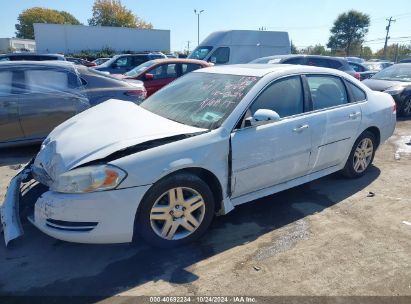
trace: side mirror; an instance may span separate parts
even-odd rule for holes
[[[147,80],[153,80],[154,79],[154,75],[149,73],[145,73],[147,74],[144,74],[144,79]]]
[[[218,63],[217,62],[217,58],[213,56],[214,57],[210,57],[209,63],[210,62],[214,64]]]
[[[255,112],[253,116],[249,118],[247,118],[248,121],[247,125],[254,126],[264,125],[265,124],[278,121],[281,119],[278,113],[272,110],[266,109],[260,109]]]

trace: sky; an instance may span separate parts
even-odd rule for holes
[[[371,23],[365,44],[371,47],[375,51],[383,47],[387,23],[386,18],[392,17],[397,21],[391,25],[389,43],[411,43],[411,4],[410,0],[377,1],[373,0],[346,0],[342,1],[324,0],[299,1],[295,0],[282,1],[272,0],[210,0],[206,1],[192,0],[157,0],[153,1],[131,0],[122,0],[123,5],[132,10],[134,14],[146,21],[151,22],[155,29],[169,29],[171,33],[171,51],[183,51],[186,47],[189,40],[191,51],[197,44],[197,17],[194,13],[194,9],[204,10],[200,17],[200,41],[213,31],[237,29],[257,30],[261,27],[271,30],[288,31],[290,38],[297,47],[301,48],[317,44],[326,44],[330,35],[329,31],[338,15],[349,10],[354,9],[369,15],[371,19]],[[33,7],[41,7],[67,11],[72,14],[82,23],[86,24],[92,13],[93,0],[0,0],[1,5],[0,20],[0,37],[14,37],[18,14],[25,9]]]

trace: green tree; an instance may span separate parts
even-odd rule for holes
[[[411,52],[411,45],[407,45],[403,44],[402,45],[396,44],[392,44],[387,46],[387,60],[394,61],[398,61],[405,58],[410,56]],[[384,49],[382,48],[376,52],[375,55],[377,58],[384,59]]]
[[[298,54],[299,52],[297,48],[291,40],[291,54]]]
[[[16,31],[16,37],[21,38],[30,39],[34,39],[34,33],[33,24],[36,23],[66,24],[81,24],[74,16],[69,13],[64,11],[59,11],[45,8],[36,7],[24,10],[18,17],[18,24],[15,25]]]
[[[144,21],[132,13],[132,11],[123,6],[120,0],[95,0],[93,7],[93,14],[92,18],[88,20],[89,26],[112,26],[119,27],[142,28],[149,29],[153,28],[152,24]]]
[[[327,44],[327,48],[328,47],[335,50],[338,49],[344,49],[346,55],[349,56],[353,45],[362,43],[365,36],[368,32],[368,28],[370,24],[370,20],[369,16],[360,12],[353,10],[348,11],[350,12],[343,13],[339,15],[330,31],[331,35]]]
[[[367,60],[371,59],[373,57],[373,53],[371,48],[367,46],[365,46],[364,48],[363,46],[361,53],[361,57]]]

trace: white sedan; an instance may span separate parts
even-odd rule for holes
[[[396,122],[395,103],[390,95],[372,91],[348,74],[334,70],[314,67],[285,65],[234,65],[213,67],[199,70],[182,77],[149,98],[139,106],[114,100],[107,101],[68,120],[56,128],[43,143],[38,155],[11,182],[1,212],[6,242],[23,234],[17,211],[20,194],[20,184],[33,178],[49,188],[37,199],[29,219],[32,224],[48,235],[62,240],[85,243],[112,243],[131,242],[137,233],[151,244],[164,247],[179,245],[197,239],[206,231],[216,214],[226,214],[238,205],[314,180],[339,170],[350,178],[361,177],[372,163],[376,148],[393,134]]]

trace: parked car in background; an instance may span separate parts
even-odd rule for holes
[[[144,54],[127,54],[117,55],[113,57],[107,61],[94,68],[97,70],[110,73],[111,74],[122,74],[127,72],[137,66],[147,61],[155,59],[168,58],[164,54],[160,53],[148,53]]]
[[[188,59],[204,60],[216,64],[233,64],[246,63],[256,58],[271,55],[291,54],[291,47],[289,37],[287,32],[273,31],[239,30],[230,30],[226,31],[220,31],[214,32],[207,36],[193,52],[189,54]]]
[[[178,57],[174,54],[168,53],[170,54],[166,54],[167,58],[176,58]]]
[[[254,64],[267,64],[265,63],[274,64],[289,64],[306,65],[336,69],[342,71],[343,71],[359,80],[361,75],[358,73],[349,65],[347,60],[341,58],[335,57],[324,56],[314,55],[280,55],[278,56],[271,56],[259,58],[254,60],[249,63]]]
[[[59,54],[46,54],[26,53],[12,53],[10,54],[6,54],[0,55],[0,62],[3,61],[42,61],[57,60],[64,61],[66,60],[64,56]]]
[[[386,62],[380,61],[376,62],[372,61],[374,62],[367,61],[369,62],[364,62],[363,65],[367,68],[372,71],[376,71],[377,72],[382,70],[388,67],[393,65],[394,64],[390,62]]]
[[[360,64],[366,61],[362,58],[356,57],[344,57],[347,61],[351,62],[360,63]]]
[[[144,82],[144,85],[147,91],[147,96],[151,95],[163,87],[181,76],[198,69],[214,65],[205,61],[189,59],[156,59],[154,60],[148,61],[138,66],[125,74],[113,74],[113,76],[127,81],[132,80],[140,80]]]
[[[77,66],[68,62],[12,62],[0,63],[0,146],[7,146],[30,143],[41,142],[53,128],[72,116],[90,107],[112,98],[122,99],[139,103],[145,98],[146,92],[142,82],[128,83],[111,77],[83,66]]]
[[[131,242],[139,234],[152,245],[164,247],[178,246],[199,238],[209,227],[215,214],[226,214],[239,205],[319,178],[341,170],[347,177],[356,178],[365,175],[371,166],[377,147],[392,135],[396,124],[395,105],[389,94],[372,91],[342,71],[307,66],[249,65],[220,66],[197,70],[178,79],[147,99],[140,105],[110,100],[72,118],[59,126],[47,137],[33,163],[26,166],[10,183],[1,212],[6,243],[22,234],[18,213],[20,181],[30,176],[48,188],[29,209],[31,223],[46,234],[62,240],[85,243],[112,243]]]
[[[411,63],[411,58],[406,58],[400,61],[398,62],[401,63]]]
[[[349,65],[353,68],[353,70],[359,74],[359,80],[363,81],[361,80],[367,79],[371,77],[377,73],[376,71],[372,71],[362,64],[361,63],[348,61]]]
[[[80,58],[68,57],[66,57],[66,60],[75,64],[82,65],[87,67],[91,67],[96,66],[96,63]]]
[[[391,95],[394,99],[396,103],[399,116],[411,117],[411,63],[399,63],[385,69],[381,71],[376,74],[370,79],[364,80],[363,83],[367,86],[373,90],[378,91],[385,92]]]
[[[100,65],[107,61],[111,59],[112,58],[98,58],[93,61],[96,65]]]

